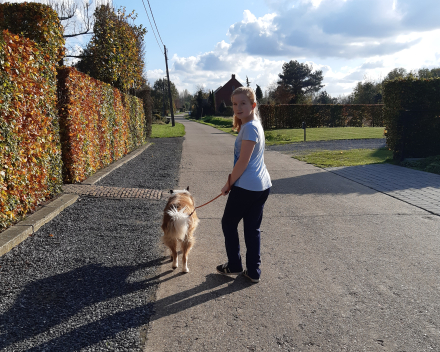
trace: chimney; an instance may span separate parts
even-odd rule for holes
[[[235,79],[235,74],[232,74],[232,79]]]

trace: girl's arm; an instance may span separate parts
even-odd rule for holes
[[[240,177],[243,173],[247,167],[249,162],[256,143],[255,141],[247,140],[243,140],[241,145],[240,154],[239,158],[236,163],[231,174],[231,187]],[[228,181],[225,185],[221,191],[222,195],[226,195],[229,188]]]

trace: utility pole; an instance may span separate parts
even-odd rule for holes
[[[173,107],[172,96],[170,83],[167,59],[167,50],[165,44],[164,46],[165,59],[166,65],[167,77],[168,81],[168,85],[169,97],[171,114],[172,126],[173,128],[175,125],[174,114]]]

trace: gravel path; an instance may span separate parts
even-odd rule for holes
[[[382,148],[386,147],[386,139],[356,139],[354,140],[343,140],[323,141],[319,141],[303,142],[280,145],[266,146],[266,150],[279,151],[285,153],[293,154],[297,153],[299,154],[316,150],[338,150],[361,149],[375,149]]]
[[[159,225],[165,200],[158,201],[135,199],[110,199],[83,197],[28,239],[0,258],[0,351],[140,351],[146,335],[144,330],[153,312],[153,304],[157,287],[157,266],[165,260],[159,241],[161,235]],[[138,157],[119,168],[101,181],[100,185],[162,189],[174,188],[177,184],[183,138],[152,140],[154,144]]]

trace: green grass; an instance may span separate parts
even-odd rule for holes
[[[440,174],[440,155],[438,156],[433,156],[418,160],[406,160],[400,163],[401,166],[408,167],[414,169],[433,173],[438,174]]]
[[[377,139],[384,138],[384,127],[339,127],[327,128],[306,128],[306,141],[348,140],[346,139]],[[278,129],[274,130],[265,131],[266,139],[266,145],[284,144],[304,141],[304,129]]]
[[[335,127],[333,128],[307,128],[306,133],[306,141],[313,141],[342,140],[353,139],[379,139],[384,138],[384,127]],[[277,129],[275,130],[269,130],[265,131],[266,141],[266,145],[275,145],[299,142],[304,142],[304,129]],[[219,117],[207,116],[199,120],[191,119],[187,117],[190,120],[211,126],[228,133],[235,135],[238,134],[232,130],[232,117]]]
[[[341,150],[332,151],[330,150],[326,150],[318,151],[303,155],[292,156],[297,159],[322,168],[332,167],[349,166],[384,163],[392,161],[392,152],[385,148],[379,149],[363,149]]]
[[[154,124],[152,125],[152,129],[151,138],[162,138],[177,137],[181,137],[185,135],[185,129],[183,124],[179,123],[175,123],[175,125],[176,126],[172,127],[171,121],[169,124]]]
[[[199,120],[193,119],[187,116],[185,116],[185,118],[191,121],[192,121],[204,124],[209,126],[214,127],[224,132],[229,133],[233,135],[237,135],[237,133],[236,132],[232,130],[233,122],[232,117],[224,117],[210,116],[206,116]]]

